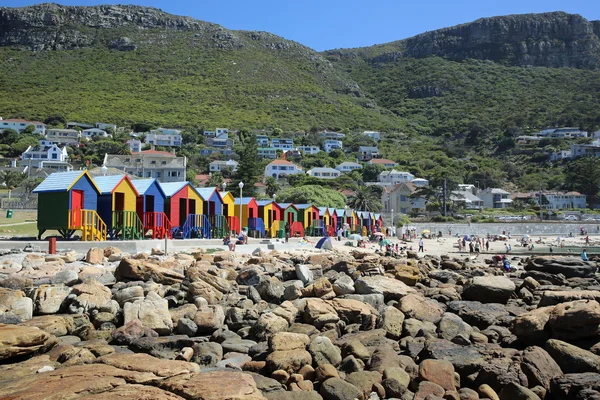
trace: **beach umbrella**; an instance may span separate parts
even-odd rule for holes
[[[523,238],[527,239],[528,238],[531,236],[527,235],[523,235]]]
[[[374,236],[385,236],[385,234],[381,232],[378,232],[374,233]]]
[[[393,244],[391,240],[384,239],[386,240],[382,240],[380,243],[381,246],[385,246]]]
[[[348,239],[351,240],[360,240],[362,239],[361,235],[357,234],[353,234],[349,235]]]
[[[431,231],[426,229],[421,232],[423,234],[427,234],[431,233]]]

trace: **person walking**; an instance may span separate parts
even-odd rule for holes
[[[486,250],[486,252],[489,251],[489,240],[486,240],[485,246]]]
[[[288,243],[290,235],[290,226],[289,222],[286,222],[285,229],[285,243]]]
[[[422,237],[419,241],[419,247],[418,252],[424,252],[424,245]]]

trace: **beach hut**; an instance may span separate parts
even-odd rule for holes
[[[304,229],[310,229],[312,226],[312,222],[319,219],[319,212],[318,208],[311,204],[294,204],[299,211],[298,216],[298,220],[303,223]]]
[[[108,236],[112,239],[120,238],[130,240],[138,239],[143,239],[144,230],[142,222],[137,213],[136,206],[139,194],[130,180],[127,175],[112,175],[92,178],[100,191],[98,198],[97,212],[106,223]]]
[[[372,233],[373,227],[373,222],[372,217],[370,212],[364,211],[358,211],[356,214],[358,218],[358,223],[360,226],[360,228],[362,236],[368,236]]]
[[[299,221],[299,216],[300,212],[296,206],[292,203],[277,203],[282,210],[282,223],[284,227],[288,223],[290,226],[290,232],[291,236],[304,236],[304,228],[303,223]]]
[[[338,226],[337,221],[338,220],[337,213],[335,208],[328,208],[329,218],[330,216],[329,225],[329,226],[332,229],[328,229],[328,234],[331,236],[335,236],[337,229]]]
[[[263,200],[257,201],[258,209],[258,215],[263,219],[266,231],[269,233],[270,237],[283,237],[283,232],[284,226],[280,223],[283,218],[283,211],[275,201],[269,200]]]
[[[346,214],[346,210],[344,209],[335,209],[336,221],[336,230],[342,227],[346,221],[345,214]]]
[[[203,203],[199,194],[189,182],[171,182],[167,183],[159,183],[167,198],[165,204],[165,212],[172,226],[173,237],[189,238],[194,237],[210,238],[211,228],[209,221],[203,213]]]
[[[382,231],[383,229],[383,218],[381,214],[376,213],[372,213],[374,224],[374,230],[380,229],[378,230]]]
[[[223,199],[219,191],[216,187],[211,188],[196,188],[203,201],[203,207],[204,213],[207,217],[212,227],[212,238],[222,238],[230,233],[227,217],[223,215]]]
[[[222,213],[226,217],[230,231],[232,232],[239,233],[238,230],[240,225],[238,217],[235,215],[234,211],[235,203],[235,199],[231,192],[227,191],[222,191],[224,192],[220,192],[223,203]]]
[[[326,207],[320,207],[318,208],[321,221],[323,225],[323,233],[328,235],[333,237],[334,233],[332,233],[331,224],[331,217],[329,209]]]
[[[171,224],[165,212],[165,206],[166,196],[159,183],[156,179],[141,179],[137,180],[132,180],[132,183],[139,194],[136,204],[136,210],[138,215],[142,221],[144,228],[144,235],[151,231],[153,239],[163,239],[166,237],[172,238]]]
[[[37,223],[38,231],[38,239],[41,239],[42,234],[48,230],[56,230],[65,238],[71,238],[75,231],[82,230],[81,239],[85,241],[106,240],[107,234],[106,224],[97,213],[97,202],[100,191],[87,171],[54,172],[32,191],[38,195]]]
[[[248,228],[248,222],[249,218],[258,218],[258,206],[254,197],[243,197],[240,202],[240,198],[235,199],[234,213],[235,215],[241,223],[242,230],[244,227]],[[240,212],[240,203],[241,205],[241,215]]]

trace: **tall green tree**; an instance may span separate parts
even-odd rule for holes
[[[359,211],[380,212],[383,207],[381,202],[381,198],[378,194],[378,191],[368,186],[360,186],[355,190],[354,194],[349,198],[347,203],[349,207]]]
[[[592,156],[585,156],[587,157],[582,157],[570,163],[567,170],[567,176],[568,188],[576,190],[587,196],[587,204],[590,209],[594,209],[598,201],[600,186],[600,159]]]
[[[271,197],[275,194],[280,190],[280,186],[278,182],[274,177],[270,176],[266,177],[266,181],[265,182],[267,187],[266,188],[266,192],[269,197]]]
[[[244,194],[250,196],[254,194],[254,184],[258,182],[260,176],[264,173],[260,169],[259,164],[257,140],[255,135],[247,132],[248,131],[242,131],[245,133],[240,133],[240,138],[244,144],[239,163],[232,183],[236,188],[241,181],[244,185]]]

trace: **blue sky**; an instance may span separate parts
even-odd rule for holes
[[[335,48],[367,46],[402,39],[427,31],[472,21],[478,18],[498,15],[560,11],[580,14],[590,20],[600,20],[600,0],[454,0],[417,1],[395,0],[376,0],[372,1],[342,0],[226,0],[200,1],[182,0],[122,0],[113,3],[137,4],[156,7],[173,14],[189,16],[222,25],[229,29],[238,29],[267,31],[301,43],[319,51]],[[63,0],[58,3],[66,5],[91,5],[112,3],[110,0],[103,1],[83,0]],[[18,7],[38,3],[26,0],[0,0],[0,6]]]

